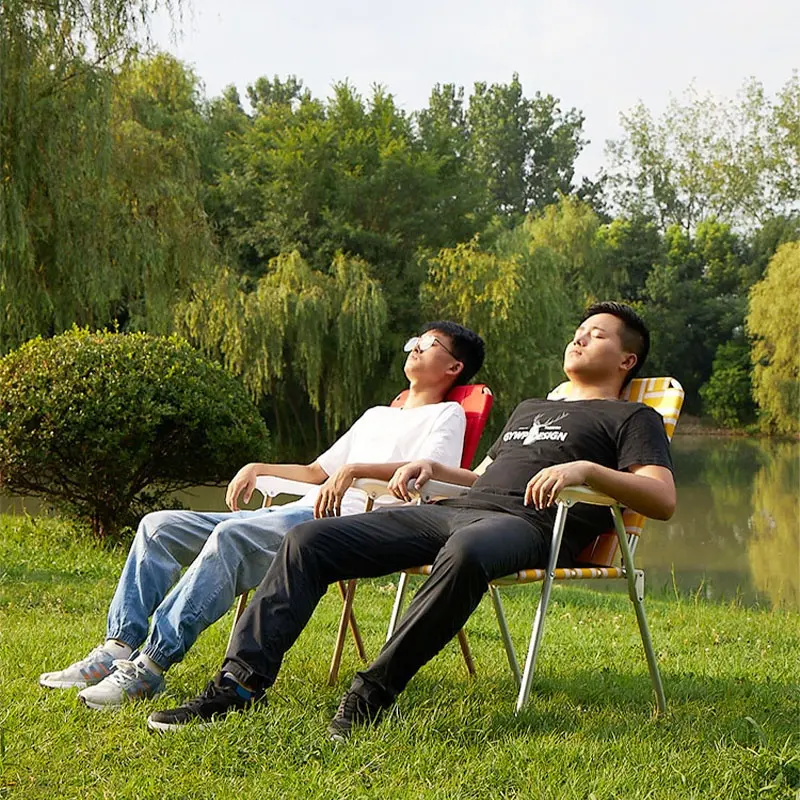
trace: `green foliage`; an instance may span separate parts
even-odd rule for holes
[[[752,351],[754,396],[763,414],[763,423],[767,429],[788,434],[800,432],[800,327],[796,324],[797,311],[800,306],[800,241],[781,245],[770,261],[763,279],[751,289],[747,328],[754,341]]]
[[[0,354],[33,336],[63,331],[76,323],[102,327],[113,323],[162,331],[168,329],[174,293],[189,269],[195,274],[205,261],[210,243],[200,201],[196,154],[192,142],[197,127],[185,124],[187,115],[199,120],[196,78],[167,55],[144,63],[133,58],[134,40],[155,4],[147,0],[118,0],[86,4],[72,0],[54,5],[12,0],[4,3],[0,20],[0,270]]]
[[[487,439],[497,432],[508,414],[523,397],[542,396],[563,378],[561,354],[575,321],[573,300],[566,290],[562,259],[553,250],[535,241],[530,226],[524,225],[502,235],[490,249],[482,248],[478,239],[441,252],[428,261],[428,278],[421,291],[421,304],[430,318],[455,318],[479,333],[486,341],[487,359],[479,377],[496,391],[496,406],[487,433]]]
[[[755,405],[752,398],[750,351],[749,343],[743,339],[723,343],[718,347],[713,363],[710,379],[700,389],[704,412],[710,415],[716,423],[725,427],[740,427],[753,421],[755,414]]]
[[[90,522],[97,536],[110,535],[178,488],[227,479],[244,461],[264,460],[268,452],[267,429],[241,387],[222,368],[205,360],[182,339],[92,332],[76,329],[51,339],[33,339],[0,360],[0,475],[4,492],[40,496],[58,508]]]
[[[272,259],[268,272],[251,287],[229,270],[219,270],[215,281],[198,285],[192,298],[177,311],[177,325],[208,354],[220,360],[231,373],[239,376],[254,399],[269,395],[272,405],[267,411],[281,452],[304,446],[303,452],[319,451],[336,431],[356,417],[371,397],[367,392],[386,343],[388,316],[384,293],[364,262],[338,254],[330,266],[330,275],[313,269],[296,251]],[[383,401],[394,392],[400,375],[389,375],[390,386],[383,395]],[[323,440],[320,424],[328,426]]]
[[[628,215],[644,214],[655,217],[663,230],[675,224],[690,232],[702,220],[713,217],[751,229],[773,216],[797,212],[800,185],[800,82],[796,71],[774,99],[767,97],[761,84],[753,78],[745,84],[735,100],[718,100],[710,95],[700,97],[692,86],[680,100],[673,98],[662,116],[656,120],[642,103],[620,117],[626,135],[607,146],[611,162],[609,179],[614,205]]]

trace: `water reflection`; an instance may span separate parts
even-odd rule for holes
[[[648,593],[676,591],[718,601],[738,599],[741,603],[800,609],[800,444],[740,438],[699,436],[676,436],[672,447],[678,490],[678,508],[670,522],[648,521],[637,554],[637,563],[647,570]],[[177,496],[184,506],[200,510],[224,510],[224,488],[199,487]],[[41,509],[37,500],[0,498],[0,512],[37,514]]]
[[[800,508],[798,501],[798,463],[800,444],[724,437],[677,436],[672,444],[678,490],[678,508],[670,522],[649,521],[637,553],[639,565],[646,568],[650,590],[675,588],[683,593],[696,593],[705,598],[716,600],[738,599],[747,604],[757,603],[772,607],[800,608]]]
[[[798,517],[798,491],[800,487],[800,465],[796,446],[784,445],[777,448],[768,461],[760,467],[753,485],[753,512],[750,518],[751,535],[747,542],[748,559],[755,586],[771,599],[773,606],[800,608],[800,521]]]

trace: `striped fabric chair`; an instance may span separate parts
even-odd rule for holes
[[[527,569],[491,582],[489,589],[509,664],[518,687],[516,710],[520,710],[529,698],[536,661],[544,630],[545,617],[554,580],[606,579],[627,580],[629,598],[633,603],[642,639],[659,712],[665,712],[666,701],[643,605],[644,587],[644,572],[635,567],[634,554],[645,519],[642,515],[620,507],[614,499],[584,486],[573,486],[560,491],[557,501],[557,514],[553,532],[548,567],[544,569]],[[589,544],[579,556],[581,568],[556,568],[564,527],[569,509],[580,502],[610,507],[614,527]],[[528,653],[521,672],[500,598],[500,587],[542,582],[541,597],[534,617]],[[634,379],[622,393],[621,398],[646,404],[661,413],[667,435],[671,440],[682,407],[684,392],[680,384],[671,377]],[[464,492],[464,488],[431,481],[420,493],[423,503]],[[406,586],[406,573],[401,576],[388,636],[392,635],[401,609]],[[549,400],[569,397],[570,384],[565,381],[548,395]],[[407,574],[429,575],[432,569],[430,565],[409,570]],[[618,552],[622,555],[620,566],[613,566]]]

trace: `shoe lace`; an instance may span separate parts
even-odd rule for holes
[[[132,685],[141,678],[146,677],[146,671],[143,666],[135,662],[124,659],[117,659],[112,662],[114,670],[107,679],[123,687]]]
[[[221,694],[229,693],[231,690],[227,687],[219,685],[212,680],[206,686],[202,693],[198,696],[186,702],[184,708],[191,710],[201,707],[208,701],[216,697]]]
[[[337,711],[335,717],[338,718],[352,719],[354,715],[359,714],[359,702],[361,698],[353,692],[347,692],[343,697],[340,703]]]

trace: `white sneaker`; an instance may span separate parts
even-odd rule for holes
[[[98,684],[83,689],[77,696],[87,707],[98,710],[119,708],[126,701],[151,698],[163,691],[165,687],[164,678],[148,669],[140,663],[122,659],[113,661],[114,670]]]
[[[39,683],[42,687],[62,689],[71,688],[85,688],[99,683],[110,674],[114,668],[114,656],[102,645],[98,645],[82,660],[74,663],[65,669],[60,671],[44,673],[39,676]]]

